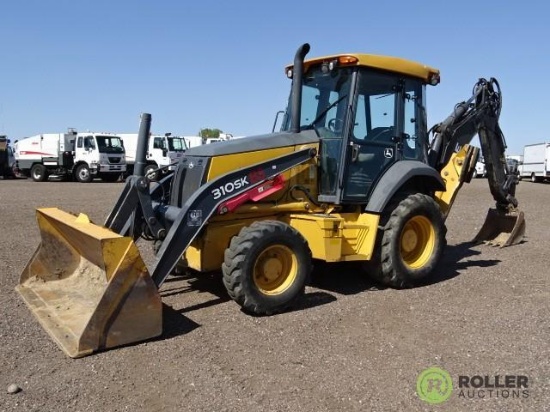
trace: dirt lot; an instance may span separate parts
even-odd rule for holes
[[[271,317],[247,317],[234,302],[229,300],[217,274],[184,280],[172,278],[160,289],[165,305],[165,332],[161,338],[76,360],[69,359],[47,336],[14,290],[18,276],[40,241],[33,210],[38,206],[57,206],[68,211],[88,213],[94,221],[102,223],[121,189],[121,184],[36,183],[24,180],[0,181],[0,308],[0,411],[171,411],[175,410],[244,411],[389,411],[408,410],[537,411],[550,410],[550,296],[548,249],[550,238],[550,184],[520,183],[517,195],[526,214],[528,235],[523,245],[502,249],[466,243],[476,232],[492,202],[484,178],[464,187],[448,220],[448,249],[432,283],[412,290],[374,290],[370,281],[354,267],[338,265],[316,269],[303,306],[294,311]],[[416,396],[417,374],[432,365],[447,369],[456,385],[458,375],[525,375],[529,378],[528,397],[486,391],[471,398],[460,397],[457,386],[447,403],[430,406]],[[9,395],[5,389],[15,382],[23,391]]]

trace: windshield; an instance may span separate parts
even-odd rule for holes
[[[187,147],[183,138],[174,137],[170,137],[169,136],[168,141],[169,150],[178,152],[181,151],[185,151]]]
[[[117,136],[96,136],[96,140],[98,145],[99,152],[104,153],[123,153],[124,151],[123,145],[121,139]]]
[[[352,68],[342,68],[331,70],[324,66],[312,66],[304,76],[302,91],[302,101],[300,125],[302,129],[314,128],[321,137],[342,137],[344,123],[349,100],[352,72]],[[292,110],[290,98],[282,131],[290,130],[291,119],[289,114]]]

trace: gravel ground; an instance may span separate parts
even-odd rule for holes
[[[39,206],[57,206],[67,211],[88,213],[94,221],[102,223],[122,188],[122,184],[50,182],[41,184],[25,180],[0,181],[0,218],[3,228],[0,238],[0,360],[0,411],[199,411],[396,411],[400,410],[537,411],[550,410],[550,286],[547,254],[550,238],[550,184],[520,183],[517,194],[527,219],[527,236],[523,244],[503,249],[466,243],[476,232],[492,202],[485,179],[479,179],[464,187],[448,220],[448,250],[431,284],[409,290],[375,290],[369,280],[352,265],[333,265],[316,268],[303,305],[291,312],[270,317],[247,317],[226,295],[218,273],[187,279],[169,278],[160,291],[165,305],[165,332],[161,338],[72,361],[51,341],[14,290],[19,275],[40,241],[33,210]],[[489,397],[461,398],[456,383],[459,375],[526,375],[529,379],[528,398]],[[416,379],[421,371],[433,365],[447,369],[456,385],[453,393],[443,405],[429,405],[416,396]],[[8,394],[9,384],[17,384],[22,390],[16,394]]]

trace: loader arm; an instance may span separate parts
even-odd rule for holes
[[[506,142],[498,121],[502,103],[502,97],[499,85],[496,79],[487,80],[482,78],[475,84],[472,96],[466,101],[457,104],[450,116],[432,128],[433,137],[429,148],[429,163],[445,177],[451,169],[459,169],[454,184],[447,184],[447,193],[438,196],[442,201],[444,215],[447,215],[462,184],[470,181],[477,159],[478,151],[468,145],[475,136],[479,136],[482,154],[486,164],[489,187],[496,204],[496,209],[490,212],[482,229],[474,240],[495,240],[502,232],[498,229],[503,229],[510,234],[495,241],[502,247],[519,242],[523,235],[525,228],[523,213],[517,209],[518,202],[515,196],[516,187],[519,181],[518,175],[510,171],[505,159]]]
[[[147,142],[150,132],[151,114],[143,113],[141,119],[136,157],[135,174],[127,179],[125,186],[114,207],[105,222],[105,227],[122,236],[131,237],[134,241],[141,236],[148,240],[156,240],[162,243],[157,253],[157,258],[150,275],[158,289],[178,262],[186,250],[215,212],[222,213],[224,203],[271,181],[286,171],[307,161],[316,156],[316,149],[306,148],[225,174],[204,184],[185,201],[181,208],[167,204],[162,194],[168,192],[173,182],[173,173],[151,187],[149,178],[144,175],[144,171]],[[232,191],[222,190],[230,184]]]
[[[226,174],[203,185],[180,208],[173,206],[165,206],[154,204],[155,209],[161,214],[166,222],[173,222],[157,254],[156,262],[151,272],[151,276],[155,284],[160,287],[191,243],[216,211],[223,210],[222,206],[225,202],[253,189],[275,178],[284,172],[307,161],[316,156],[316,150],[308,148],[285,155]],[[214,194],[215,189],[237,181],[243,182],[240,188],[229,193],[218,196]],[[261,180],[256,178],[262,176]]]

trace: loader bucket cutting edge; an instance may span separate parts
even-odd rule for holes
[[[514,245],[520,243],[523,239],[525,232],[525,225],[524,212],[516,210],[508,212],[504,212],[491,208],[488,212],[484,223],[473,241],[479,243],[484,243],[495,246],[504,247]]]
[[[55,208],[37,209],[37,219],[41,237],[41,243],[21,274],[20,281],[16,289],[40,323],[67,355],[74,358],[88,355],[96,351],[145,340],[162,334],[162,303],[157,289],[148,272],[137,247],[130,237],[123,237],[107,229],[91,223],[85,215],[75,216]]]

